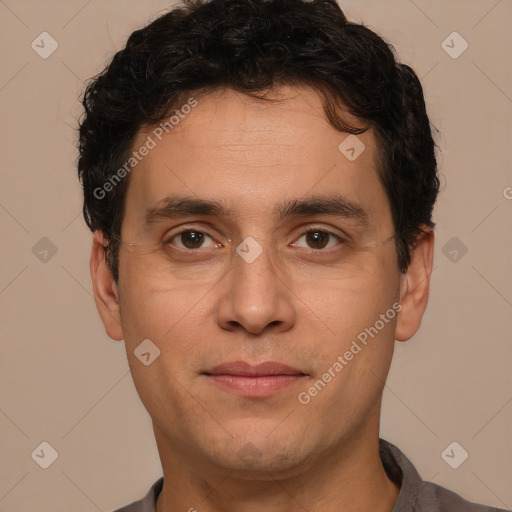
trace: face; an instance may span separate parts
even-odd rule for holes
[[[324,117],[320,96],[310,88],[281,88],[282,103],[264,103],[229,90],[196,97],[197,104],[171,131],[155,136],[154,127],[139,133],[132,149],[140,148],[150,135],[157,143],[131,172],[123,220],[118,283],[108,315],[100,309],[108,333],[115,339],[123,338],[136,389],[153,420],[159,448],[213,466],[251,472],[292,469],[349,446],[349,442],[377,435],[382,387],[390,365],[398,318],[400,294],[407,288],[407,276],[399,275],[394,242],[387,239],[394,232],[389,203],[377,172],[377,146],[371,130],[357,137],[361,153],[338,149],[348,135],[335,130]],[[133,353],[147,339],[161,354],[145,366]]]

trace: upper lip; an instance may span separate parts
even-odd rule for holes
[[[229,375],[253,377],[279,375],[305,375],[304,372],[285,364],[271,361],[264,362],[257,365],[252,365],[243,361],[234,361],[218,365],[202,373],[209,375]]]

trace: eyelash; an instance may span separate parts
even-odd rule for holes
[[[318,232],[329,235],[329,243],[331,236],[338,240],[340,244],[348,243],[348,239],[341,236],[331,231],[324,228],[316,227],[312,227],[301,234],[297,239],[298,240],[304,236],[310,233]],[[204,231],[198,230],[192,228],[188,228],[173,234],[164,240],[163,245],[166,246],[173,245],[172,241],[183,234],[189,232],[194,232],[202,234],[207,236],[213,240],[213,237]],[[333,249],[307,249],[301,248],[304,250],[311,253],[328,252]],[[200,249],[175,248],[176,251],[185,252],[199,252],[202,250]]]

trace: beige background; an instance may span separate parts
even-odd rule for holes
[[[76,177],[75,126],[81,108],[77,100],[86,79],[99,72],[129,34],[171,3],[157,0],[103,1],[0,0],[0,28],[2,35],[0,82],[1,141],[0,208],[1,247],[0,288],[1,336],[0,361],[0,512],[108,511],[141,497],[162,473],[149,419],[133,387],[122,343],[111,341],[103,331],[92,296],[88,264],[91,237],[81,217],[81,191]],[[512,43],[512,2],[508,0],[389,0],[383,1],[341,0],[350,18],[363,22],[390,39],[404,62],[411,64],[423,80],[431,121],[443,132],[439,140],[443,190],[436,210],[437,240],[431,298],[420,332],[409,342],[398,346],[384,398],[382,436],[397,445],[413,460],[424,479],[444,485],[470,499],[505,508],[512,508],[512,342],[512,187],[511,158],[512,81],[510,50]],[[470,454],[458,470],[447,466],[440,453],[455,440]],[[60,46],[48,59],[42,59],[30,46],[42,31],[48,31]],[[457,60],[449,56],[440,45],[454,30],[468,42],[469,47]],[[45,440],[58,452],[58,459],[45,471],[30,455]],[[43,263],[32,250],[43,236],[51,240],[58,252]],[[461,258],[462,243],[468,250]]]

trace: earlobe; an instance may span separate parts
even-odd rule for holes
[[[398,316],[395,334],[395,338],[399,341],[407,341],[416,333],[420,326],[423,315],[427,305],[429,293],[430,279],[433,263],[434,233],[432,229],[428,228],[424,228],[425,232],[419,236],[414,247],[411,251],[411,261],[407,270],[401,277],[400,290],[400,300],[402,308]]]
[[[115,340],[119,341],[123,339],[119,305],[119,293],[110,268],[105,258],[105,249],[106,241],[101,230],[96,230],[93,235],[93,241],[90,260],[90,269],[96,305],[106,331],[109,337]]]

